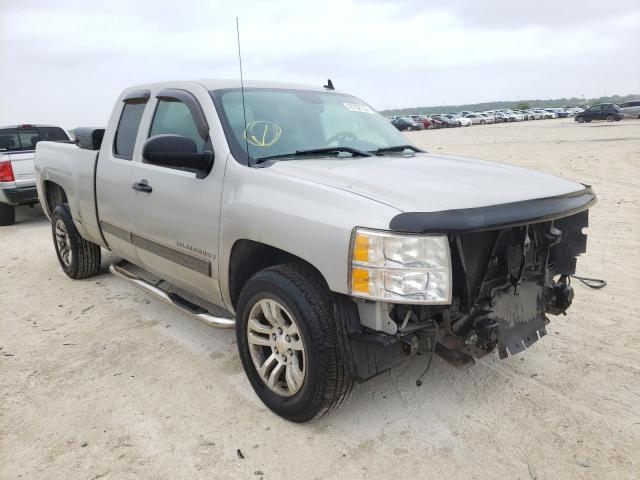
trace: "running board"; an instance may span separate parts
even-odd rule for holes
[[[140,278],[117,264],[111,264],[109,268],[111,273],[126,280],[145,291],[152,294],[161,300],[174,306],[193,317],[211,326],[219,328],[234,328],[236,321],[232,318],[216,317],[203,308],[193,303],[174,293],[168,292]]]

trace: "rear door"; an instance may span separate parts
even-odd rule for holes
[[[224,162],[224,158],[216,158],[212,172],[196,172],[178,168],[150,164],[145,161],[140,150],[136,150],[132,183],[148,185],[147,191],[135,190],[132,208],[134,214],[133,239],[137,255],[143,268],[214,303],[220,303],[221,297],[218,282],[218,250],[220,203],[222,184],[221,170],[216,174],[215,164]],[[149,107],[151,115],[145,117],[145,139],[158,135],[171,134],[192,138],[200,152],[214,150],[209,133],[209,127],[203,105],[212,112],[214,107],[207,90],[191,92],[177,89],[167,89],[157,92]]]
[[[110,125],[118,124],[116,129],[107,129],[98,158],[96,174],[96,191],[98,214],[102,233],[110,249],[117,255],[138,264],[135,248],[132,242],[134,192],[132,188],[132,160],[135,154],[141,147],[139,138],[140,124],[150,95],[149,91],[143,90],[126,94],[115,110],[110,121]]]

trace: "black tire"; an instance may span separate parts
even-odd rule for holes
[[[412,131],[413,129],[413,127],[412,126],[408,126],[406,130],[408,131]]]
[[[481,125],[485,125],[486,123],[486,121],[485,120],[481,120],[480,123]]]
[[[609,122],[613,122],[614,120],[614,116],[610,114],[608,116],[607,114],[606,120]]]
[[[59,262],[64,272],[72,279],[81,279],[90,277],[99,273],[101,260],[101,251],[99,246],[82,238],[78,232],[73,221],[69,208],[66,204],[60,204],[54,208],[51,216],[52,224],[52,231],[54,247]],[[68,239],[68,247],[70,250],[70,256],[68,264],[63,260],[57,239],[56,228],[59,221],[63,223]]]
[[[244,286],[238,301],[236,331],[239,353],[247,376],[255,392],[265,405],[278,415],[293,422],[303,423],[325,414],[340,406],[350,393],[353,386],[353,379],[346,366],[345,343],[342,323],[336,312],[332,296],[322,278],[310,267],[298,264],[284,264],[262,270],[254,275]],[[283,396],[271,390],[260,377],[252,358],[247,334],[249,315],[255,304],[266,299],[272,299],[282,304],[295,319],[302,337],[306,358],[305,377],[299,390],[291,396]]]
[[[577,117],[577,122],[580,123],[584,123],[585,120],[584,117],[580,116]]]
[[[7,226],[15,224],[15,210],[14,206],[2,203],[0,203],[0,226]]]

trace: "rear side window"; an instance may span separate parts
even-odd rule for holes
[[[137,99],[126,102],[122,111],[115,136],[113,152],[115,157],[119,158],[131,160],[140,123],[146,104],[146,100],[141,100]]]
[[[58,127],[39,127],[38,129],[40,140],[44,141],[65,142],[69,141],[69,137],[67,135],[64,130]]]
[[[24,127],[0,129],[0,151],[31,151],[35,149],[36,144],[40,141],[60,141],[65,142],[70,140],[62,129],[58,127],[29,127]]]
[[[202,152],[206,141],[200,135],[195,121],[187,105],[180,100],[169,98],[159,99],[149,134],[150,137],[162,134],[171,134],[180,135],[192,139],[195,143],[199,152]]]

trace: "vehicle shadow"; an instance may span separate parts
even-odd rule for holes
[[[15,223],[16,225],[23,224],[30,224],[43,223],[47,221],[47,219],[40,205],[36,204],[32,206],[21,206],[15,207],[15,216],[16,220]]]

